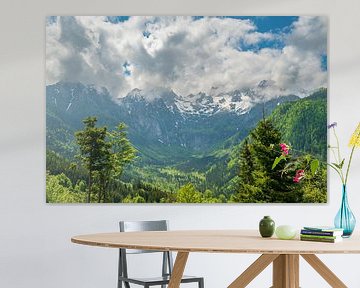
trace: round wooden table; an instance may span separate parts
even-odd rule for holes
[[[357,235],[338,243],[327,243],[302,241],[298,239],[288,240],[281,240],[274,238],[262,238],[256,230],[216,230],[212,231],[200,230],[185,231],[133,232],[102,233],[76,236],[71,239],[73,243],[95,246],[117,248],[166,251],[174,251],[178,252],[168,288],[178,288],[184,271],[188,256],[190,252],[224,253],[234,253],[263,254],[253,263],[236,279],[227,288],[238,288],[245,287],[270,264],[273,263],[273,288],[299,288],[299,254],[333,287],[339,288],[348,287],[314,254],[333,254],[360,253],[360,237]]]

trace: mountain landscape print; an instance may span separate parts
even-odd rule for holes
[[[327,87],[328,83],[327,56],[328,18],[321,16],[217,16],[52,16],[46,18],[46,203],[322,203],[327,202]]]

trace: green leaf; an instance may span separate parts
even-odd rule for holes
[[[313,176],[315,175],[319,166],[319,160],[315,159],[313,161],[312,159],[310,166],[311,172]]]
[[[339,166],[341,170],[342,169],[345,161],[345,159],[343,159],[340,164]]]
[[[341,166],[338,164],[333,162],[332,164],[331,162],[331,164],[340,170],[341,170]]]
[[[272,166],[272,170],[278,165],[281,160],[285,160],[287,158],[283,155],[280,156],[275,158],[275,159]]]
[[[290,162],[285,165],[284,170],[288,170],[298,165],[294,162]]]
[[[326,164],[329,166],[334,170],[341,176],[340,174],[340,170],[336,167],[329,163]]]
[[[331,164],[330,163],[326,163],[326,164],[335,170],[338,174],[339,175],[341,180],[343,181],[342,174],[341,176],[340,170]]]

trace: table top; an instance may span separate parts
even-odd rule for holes
[[[257,230],[194,230],[180,231],[132,232],[102,233],[76,236],[70,240],[74,243],[93,246],[119,248],[149,250],[171,251],[194,252],[235,253],[264,254],[337,254],[348,253],[355,254],[360,253],[360,235],[356,235],[337,243],[324,243],[318,242],[300,241],[298,237],[292,240],[281,240],[274,237],[270,238],[262,238]]]

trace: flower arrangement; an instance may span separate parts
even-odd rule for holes
[[[337,135],[336,130],[337,123],[335,122],[327,126],[333,131],[336,141],[336,146],[329,145],[328,147],[333,154],[335,162],[327,164],[336,171],[340,178],[342,183],[342,199],[339,211],[338,211],[334,220],[334,224],[336,228],[343,228],[343,237],[350,237],[354,230],[356,224],[356,220],[354,215],[352,212],[348,203],[347,192],[347,184],[351,165],[354,153],[356,147],[360,147],[360,122],[351,137],[349,143],[350,148],[351,146],[351,152],[349,158],[347,162],[346,172],[344,172],[345,164],[345,158],[342,158],[339,143],[339,139]]]
[[[336,132],[337,122],[334,122],[328,125],[328,129],[330,129],[333,131],[336,141],[336,146],[327,145],[332,153],[335,161],[335,162],[327,164],[336,171],[340,178],[343,185],[346,186],[348,179],[350,169],[354,153],[356,147],[360,148],[360,121],[357,127],[351,137],[349,143],[349,147],[352,147],[351,152],[349,157],[349,161],[347,163],[346,172],[344,173],[345,158],[342,158],[340,149],[339,140]]]

